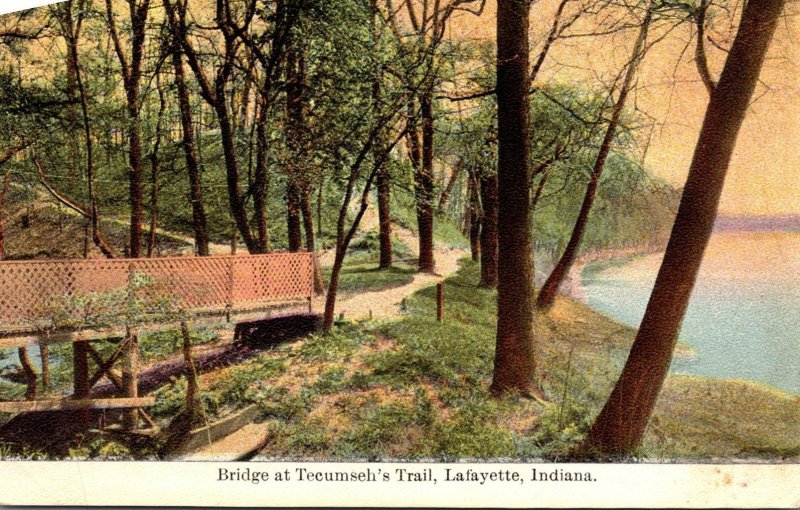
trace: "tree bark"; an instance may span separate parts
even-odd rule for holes
[[[479,262],[481,257],[481,242],[482,218],[478,187],[479,187],[477,176],[475,171],[469,171],[468,199],[469,203],[470,224],[469,237],[470,241],[471,257],[474,262]]]
[[[21,367],[24,373],[27,387],[26,394],[26,400],[35,400],[37,393],[37,376],[27,350],[27,347],[18,347],[18,354]]]
[[[391,222],[390,195],[391,191],[390,184],[390,177],[385,165],[379,171],[376,180],[378,199],[380,258],[379,259],[379,269],[386,269],[392,267],[393,261],[392,229]]]
[[[4,210],[5,202],[7,198],[10,181],[10,172],[7,171],[3,178],[2,190],[0,192],[0,262],[5,258],[5,240],[4,236],[5,228],[5,215]]]
[[[711,96],[668,245],[638,333],[620,377],[607,402],[591,428],[583,446],[587,452],[616,455],[629,454],[640,443],[671,363],[675,344],[713,227],[723,186],[738,134],[757,83],[764,59],[784,5],[785,0],[752,0],[744,6],[740,25],[720,79]]]
[[[195,146],[195,133],[193,116],[188,88],[186,84],[182,52],[179,43],[176,39],[172,42],[171,55],[182,130],[182,144],[189,181],[190,199],[192,209],[193,229],[197,254],[203,256],[209,255],[209,241],[207,231],[207,223],[205,211],[199,161]]]
[[[433,158],[433,89],[427,89],[420,96],[420,115],[422,136],[421,155],[421,163],[418,167],[415,175],[416,207],[418,225],[419,245],[418,271],[432,273],[435,269],[433,233],[434,221],[433,209],[434,191]]]
[[[537,309],[546,311],[550,309],[555,301],[559,288],[569,272],[577,256],[599,186],[604,167],[628,96],[633,84],[638,66],[644,56],[646,39],[652,18],[654,2],[650,1],[628,64],[619,95],[613,109],[611,118],[608,125],[591,173],[580,211],[566,248],[561,257],[540,290],[536,303]]]
[[[146,257],[152,257],[157,244],[159,183],[160,173],[160,151],[163,135],[163,129],[164,115],[166,108],[166,101],[164,89],[161,84],[160,75],[156,75],[156,80],[159,97],[159,109],[156,126],[155,138],[151,155],[151,184],[150,207],[150,218],[149,233],[147,241]]]
[[[83,131],[86,147],[86,178],[89,203],[87,216],[90,220],[92,241],[106,258],[114,258],[113,251],[102,234],[99,221],[99,211],[94,183],[94,149],[87,93],[81,75],[78,42],[85,13],[82,8],[77,19],[72,16],[73,1],[71,0],[60,6],[59,19],[67,50],[66,66],[67,64],[68,83],[72,84],[75,88],[70,87],[70,98],[79,103],[82,116]]]
[[[141,252],[142,240],[143,206],[142,181],[143,172],[140,118],[140,83],[142,75],[142,66],[144,55],[145,35],[150,0],[143,0],[140,5],[136,0],[128,0],[131,29],[130,45],[131,49],[130,61],[125,52],[117,29],[111,0],[106,0],[106,11],[110,34],[120,63],[123,85],[125,90],[127,111],[129,124],[129,192],[130,214],[130,257],[138,258]]]
[[[492,393],[498,395],[516,391],[526,393],[533,391],[535,374],[533,304],[533,267],[531,257],[531,237],[529,223],[530,170],[529,165],[529,110],[528,106],[529,76],[529,46],[528,41],[530,4],[528,0],[497,0],[497,81],[496,88],[498,107],[498,273],[497,330]]]
[[[496,288],[498,279],[498,185],[496,173],[482,172],[480,179],[480,192],[483,211],[481,223],[481,274],[480,287]]]

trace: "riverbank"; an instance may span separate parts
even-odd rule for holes
[[[636,332],[571,298],[560,296],[549,314],[537,318],[536,337],[537,374],[547,402],[511,396],[495,400],[488,392],[493,370],[496,327],[496,291],[478,288],[479,265],[463,259],[461,269],[445,281],[445,321],[436,321],[436,288],[422,288],[407,300],[404,314],[398,320],[341,322],[330,335],[313,334],[260,353],[239,364],[199,376],[203,403],[209,405],[257,406],[259,413],[255,425],[267,440],[255,459],[366,460],[395,459],[448,461],[473,459],[565,461],[570,450],[581,441],[612,389]],[[776,462],[800,460],[800,399],[755,384],[670,375],[660,396],[642,447],[635,455],[636,461],[743,461]],[[155,443],[142,448],[102,436],[88,441],[83,437],[72,453],[93,458],[151,458]],[[156,409],[178,409],[185,398],[185,384],[181,378],[156,393]]]

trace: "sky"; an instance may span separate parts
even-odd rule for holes
[[[720,213],[726,215],[767,215],[800,214],[800,158],[796,157],[800,143],[800,35],[800,16],[796,5],[785,17],[777,31],[761,75],[762,82],[740,133],[720,205]],[[640,73],[637,91],[632,99],[635,107],[655,120],[656,125],[647,154],[646,165],[655,174],[677,187],[683,187],[708,101],[708,94],[700,81],[692,58],[694,46],[690,47],[679,65],[679,58],[691,35],[688,26],[672,33],[649,52]],[[579,82],[592,86],[616,73],[622,60],[628,57],[636,33],[632,32],[624,36],[608,36],[600,38],[578,38],[557,42],[547,60],[541,77],[544,81]],[[493,39],[495,34],[495,1],[489,0],[480,18],[466,14],[460,15],[453,25],[450,35],[456,38]],[[540,42],[549,29],[556,2],[552,0],[541,0],[533,5],[531,12],[531,30],[532,54],[537,55]],[[709,49],[710,66],[715,77],[719,76],[724,64],[724,53]]]
[[[762,73],[762,82],[740,134],[720,204],[720,213],[727,215],[767,215],[800,214],[800,164],[795,156],[800,143],[800,15],[796,6],[785,18],[778,29]],[[682,187],[686,177],[708,98],[691,59],[692,47],[679,64],[679,57],[690,37],[687,27],[674,32],[650,51],[644,62],[633,104],[657,123],[647,152],[646,167],[676,187]],[[620,63],[627,55],[635,33],[599,38],[578,38],[557,42],[548,58],[542,76],[545,81],[580,82],[593,86],[616,73]],[[495,39],[495,0],[487,0],[483,14],[479,18],[465,13],[455,18],[449,35],[454,38]],[[532,52],[538,52],[538,44],[551,24],[556,0],[541,0],[534,3],[531,13]],[[46,0],[0,0],[0,13],[56,2]],[[712,72],[718,77],[724,63],[724,52],[708,51]]]

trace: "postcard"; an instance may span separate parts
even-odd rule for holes
[[[799,134],[798,7],[785,0],[606,1],[562,0],[17,0],[1,6],[0,36],[0,504],[76,506],[631,507],[800,507],[800,188],[794,156]]]

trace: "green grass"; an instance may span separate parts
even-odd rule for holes
[[[496,292],[476,287],[479,276],[479,265],[464,260],[462,269],[445,281],[445,323],[435,321],[435,291],[429,287],[407,299],[407,314],[400,320],[384,323],[344,323],[328,334],[314,334],[215,373],[201,375],[202,399],[210,420],[252,403],[257,404],[270,429],[271,440],[261,453],[261,458],[360,459],[429,459],[445,461],[464,459],[565,459],[583,437],[608,396],[624,362],[635,332],[575,301],[560,297],[549,314],[538,318],[536,328],[537,375],[549,405],[514,395],[495,400],[488,391],[493,369]],[[725,458],[783,460],[800,460],[800,398],[754,383],[672,375],[666,381],[643,444],[635,457],[656,460]],[[187,388],[183,377],[156,392],[156,405],[149,411],[163,425],[181,409]],[[92,438],[89,450],[77,449],[74,454],[94,456],[126,455],[125,445],[104,444]]]
[[[349,263],[346,259],[346,264],[341,271],[339,283],[339,292],[346,293],[357,293],[378,291],[405,285],[412,281],[415,269],[406,264],[398,263],[387,269],[379,269],[376,263]],[[328,282],[331,272],[331,268],[323,268],[323,278]]]

